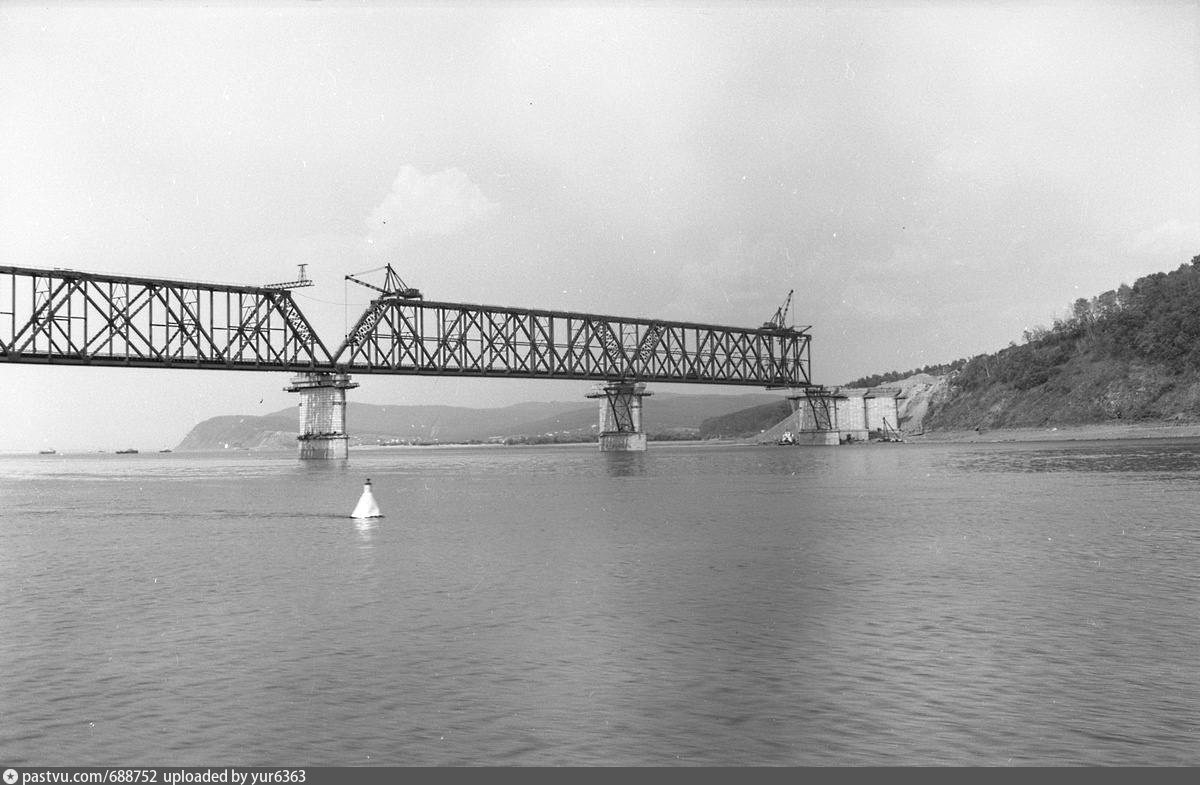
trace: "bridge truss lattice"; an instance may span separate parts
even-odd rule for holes
[[[46,270],[0,266],[0,361],[57,364],[78,364],[143,367],[186,367],[227,370],[295,370],[328,368],[332,363],[327,350],[287,289],[223,285],[56,270]]]

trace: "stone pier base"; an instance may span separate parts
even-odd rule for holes
[[[351,382],[348,373],[298,373],[284,390],[299,393],[299,457],[303,459],[326,460],[348,458],[348,436],[346,432],[346,390],[358,387],[357,383]]]
[[[794,434],[794,444],[799,445],[828,446],[838,446],[841,442],[841,435],[839,431],[808,431]]]
[[[599,439],[600,450],[604,452],[636,452],[645,451],[647,447],[647,438],[645,433],[630,433],[611,432],[600,434]]]

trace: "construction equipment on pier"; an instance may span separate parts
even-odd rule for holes
[[[772,317],[762,325],[762,329],[785,330],[790,330],[795,329],[786,324],[789,309],[790,309],[794,289],[789,291],[786,300],[776,311]]]

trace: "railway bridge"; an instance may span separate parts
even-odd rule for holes
[[[633,451],[647,448],[641,415],[648,382],[789,388],[798,394],[810,389],[810,328],[785,325],[792,295],[768,322],[749,328],[549,310],[427,301],[419,290],[407,286],[388,264],[382,286],[349,275],[345,278],[377,292],[339,346],[331,352],[295,301],[291,289],[311,285],[302,266],[297,281],[261,286],[244,286],[0,265],[0,362],[59,365],[217,370],[279,371],[292,374],[287,390],[299,394],[299,455],[306,459],[346,458],[349,453],[344,403],[354,375],[377,374],[575,380],[598,382],[588,397],[599,400],[600,450]]]

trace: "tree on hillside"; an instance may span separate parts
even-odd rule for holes
[[[921,368],[901,372],[895,371],[867,376],[848,382],[844,386],[854,388],[874,387],[905,379],[920,374],[926,374],[936,376],[944,375],[953,372],[966,363],[967,359],[961,359],[948,363],[926,365]]]
[[[1008,384],[1019,390],[1028,390],[1048,382],[1074,357],[1089,351],[1117,360],[1158,363],[1174,374],[1190,371],[1200,372],[1200,259],[1200,254],[1171,273],[1155,273],[1088,299],[1080,297],[1073,302],[1065,319],[1055,319],[1051,328],[1037,326],[1023,331],[1024,345],[1014,344],[993,354],[976,356],[966,363],[956,381],[961,388],[972,389],[995,384]]]

